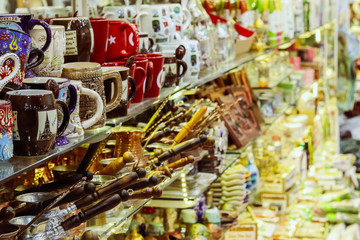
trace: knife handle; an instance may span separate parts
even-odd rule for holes
[[[183,158],[167,165],[162,167],[160,167],[156,170],[161,170],[159,171],[165,170],[165,167],[168,167],[170,169],[176,170],[175,169],[183,167],[188,164],[193,163],[195,159],[194,158],[191,154],[190,156]]]
[[[170,128],[165,128],[161,131],[159,131],[152,136],[150,140],[149,139],[150,138],[145,139],[142,141],[142,145],[144,146],[148,140],[149,140],[148,144],[151,144],[160,140],[161,138],[166,137],[170,135],[171,135],[172,131]]]
[[[103,187],[96,191],[92,194],[86,196],[75,202],[76,207],[79,209],[89,205],[103,198],[105,198],[115,193],[120,191],[121,189],[125,188],[131,184],[132,182],[138,178],[138,176],[136,173],[132,172],[117,180]]]
[[[134,191],[145,188],[150,186],[150,179],[144,178],[140,178],[142,179],[138,179],[135,183],[131,185],[126,188],[127,190],[131,190],[130,189]]]
[[[205,114],[207,112],[207,108],[206,106],[202,106],[195,114],[190,120],[180,131],[176,136],[174,139],[174,140],[176,143],[180,143],[192,130],[195,124],[198,123]]]
[[[61,225],[65,231],[66,231],[78,226],[83,223],[99,214],[109,210],[117,206],[122,200],[122,199],[119,194],[117,194],[110,197],[90,208],[86,210],[83,210],[79,213],[69,218],[63,222],[62,221]]]
[[[191,139],[175,146],[174,148],[167,151],[163,153],[153,160],[155,160],[154,163],[162,162],[184,151],[192,148],[206,141],[207,139],[208,138],[204,135],[202,135],[198,138]]]
[[[147,187],[147,188],[135,191],[130,197],[132,199],[144,199],[152,197],[160,197],[162,193],[162,192],[161,188],[156,187],[152,187],[152,188]]]

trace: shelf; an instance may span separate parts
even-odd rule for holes
[[[55,158],[60,155],[66,153],[83,144],[87,143],[91,143],[98,142],[103,140],[109,136],[111,132],[111,128],[105,125],[104,127],[92,130],[86,130],[84,136],[80,138],[69,139],[70,143],[63,146],[57,147],[52,151],[48,154],[40,156],[33,156],[29,157],[23,156],[15,156],[8,161],[0,163],[0,184],[4,183],[16,177],[21,175],[27,171],[31,170],[44,164]]]
[[[118,210],[112,210],[107,212],[108,215],[112,214],[117,216],[115,217],[107,217],[107,223],[100,227],[87,227],[87,229],[95,230],[101,232],[100,239],[106,239],[112,234],[117,232],[121,232],[122,227],[126,222],[130,218],[148,204],[153,198],[147,199],[140,199],[130,200],[119,205]],[[163,190],[182,175],[180,174],[187,174],[194,168],[191,164],[186,166],[181,170],[177,171],[173,173],[171,178],[169,178],[160,184],[159,185]],[[114,212],[115,211],[115,215]]]

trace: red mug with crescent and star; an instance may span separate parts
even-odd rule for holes
[[[131,24],[124,21],[109,21],[109,30],[107,46],[106,57],[106,61],[115,61],[120,60],[125,57],[129,57],[130,56],[138,53],[139,45],[139,36],[137,27],[135,24]]]

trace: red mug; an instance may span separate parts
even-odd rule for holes
[[[136,24],[132,24],[122,21],[109,21],[109,29],[108,42],[106,54],[106,61],[116,61],[122,58],[131,56],[138,53],[139,43],[139,36]]]
[[[163,69],[164,61],[165,57],[161,54],[138,54],[135,59],[137,59],[137,57],[144,57],[148,59],[148,61],[152,63],[153,67],[153,78],[152,82],[148,81],[146,83],[146,90],[144,94],[145,99],[146,98],[153,98],[158,97],[160,93],[160,89],[162,88],[163,82]]]
[[[90,22],[92,26],[94,34],[94,47],[93,52],[90,58],[91,63],[92,62],[96,62],[100,64],[104,63],[106,59],[106,52],[108,39],[109,31],[109,21],[108,19],[100,18],[90,18]]]

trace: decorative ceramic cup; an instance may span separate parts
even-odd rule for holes
[[[168,6],[170,10],[170,16],[173,22],[175,27],[175,31],[180,34],[180,35],[182,38],[184,34],[184,30],[188,28],[190,26],[191,22],[191,13],[185,8],[181,7],[181,5],[177,3],[173,4],[166,4],[166,6]]]
[[[126,67],[116,66],[109,66],[109,62],[107,67],[102,67],[102,69],[105,73],[105,71],[114,70],[119,72],[121,76],[122,80],[122,88],[121,101],[119,105],[113,110],[107,113],[107,117],[110,118],[114,118],[124,116],[128,115],[127,114],[128,107],[136,91],[136,84],[134,79],[130,76],[129,75],[129,71],[130,69]],[[107,102],[112,97],[108,95],[106,96]],[[108,82],[105,82],[105,89],[107,88],[109,84],[106,84]],[[129,89],[129,82],[130,84],[130,92]]]
[[[137,17],[137,22],[139,27],[139,31],[144,32],[148,32],[149,36],[154,39],[156,43],[168,43],[172,37],[175,30],[172,20],[170,16],[170,10],[168,6],[164,5],[141,5],[141,13]]]
[[[27,90],[10,91],[6,93],[6,98],[10,100],[12,104],[14,121],[13,130],[14,155],[31,156],[43,155],[47,153],[55,147],[55,139],[60,136],[65,130],[69,121],[69,112],[66,104],[60,100],[56,100],[52,92],[47,90],[35,90],[31,89]],[[61,125],[58,128],[58,113],[56,104],[61,106],[63,113],[63,117]]]
[[[114,109],[119,105],[121,101],[122,83],[121,75],[116,71],[108,71],[103,73],[101,69],[101,65],[97,63],[87,62],[76,62],[64,64],[63,69],[62,77],[64,77],[73,80],[80,80],[83,84],[84,87],[91,89],[97,92],[102,98],[104,107],[103,110],[102,118],[94,125],[90,128],[95,128],[104,126],[106,118],[106,113]],[[95,101],[87,96],[81,96],[80,103],[80,117],[82,121],[89,119],[95,115],[97,107]],[[111,86],[113,86],[110,90],[113,94],[109,93],[114,97],[106,104],[104,82],[106,79],[111,79],[113,83]]]
[[[12,78],[11,82],[20,86],[21,87],[24,76],[26,70],[33,68],[39,65],[43,61],[44,57],[43,52],[39,49],[34,49],[30,50],[31,39],[30,35],[21,31],[4,28],[0,28],[0,55],[4,55],[6,53],[15,53],[19,57],[20,61],[20,70],[16,76],[16,77]],[[33,59],[36,57],[36,60]]]
[[[70,83],[76,88],[77,92],[77,100],[76,105],[74,110],[71,114],[69,123],[67,128],[63,134],[69,138],[75,138],[80,137],[84,135],[84,129],[87,129],[95,125],[102,117],[104,109],[103,102],[101,96],[97,92],[83,86],[82,82],[77,80],[71,80]],[[80,117],[80,100],[81,96],[86,96],[90,99],[92,99],[96,106],[95,114],[92,115],[92,117],[82,121]]]
[[[125,57],[130,57],[130,56],[138,53],[139,45],[139,38],[138,31],[136,25],[128,23],[124,21],[110,21],[108,41],[106,57],[107,61],[115,61]]]
[[[51,31],[49,25],[45,22],[41,20],[35,19],[33,18],[33,14],[27,13],[23,13],[21,14],[0,14],[0,28],[7,28],[18,31],[24,32],[29,34],[31,29],[33,29],[35,25],[40,25],[46,32],[46,38],[45,43],[41,50],[45,52],[48,48],[50,44],[51,40]]]
[[[177,58],[175,54],[164,54],[165,58],[164,65],[165,78],[164,87],[169,87],[173,86],[174,83],[179,84],[180,80],[185,76],[187,69],[187,65],[184,61]]]
[[[1,56],[0,57],[0,91],[3,89],[6,84],[14,79],[19,74],[21,66],[19,57],[16,54],[12,53],[7,53]]]
[[[23,84],[32,89],[39,89],[48,90],[52,91],[56,99],[63,101],[65,103],[67,103],[67,99],[69,98],[68,104],[68,107],[70,114],[74,111],[77,101],[77,92],[75,87],[71,84],[70,85],[70,80],[69,80],[65,78],[47,77],[36,77],[32,78],[25,78]]]
[[[154,40],[151,38],[149,38],[148,33],[144,32],[140,32],[139,35],[139,53],[141,54],[145,54],[152,53],[153,51],[152,49],[154,45]]]
[[[132,5],[133,6],[105,6],[103,9],[102,13],[104,14],[103,17],[112,20],[118,20],[125,21],[129,23],[135,23],[136,17],[137,15],[136,10],[136,6]]]
[[[146,83],[147,81],[152,82],[153,78],[153,66],[152,62],[149,62],[149,60],[145,58],[135,58],[134,64],[136,64],[134,79],[136,83],[136,91],[131,103],[139,103],[143,101],[146,88]]]
[[[160,93],[160,90],[164,84],[163,79],[164,70],[163,72],[164,61],[165,57],[161,54],[140,54],[136,56],[143,57],[144,57],[149,60],[148,61],[152,62],[153,66],[153,78],[152,82],[148,81],[147,80],[145,89],[144,97],[147,98],[153,98],[158,97]]]
[[[52,36],[52,40],[50,45],[48,49],[44,53],[44,61],[38,66],[32,69],[34,73],[38,76],[45,76],[60,77],[62,70],[62,65],[64,62],[64,56],[66,49],[66,43],[65,30],[64,26],[56,25],[50,25]],[[39,26],[35,26],[30,32],[31,38],[32,36],[31,46],[35,48],[41,48],[44,46],[46,39],[46,32],[43,28]]]
[[[66,43],[66,50],[64,58],[66,63],[71,62],[89,62],[90,60],[91,53],[93,49],[93,44],[94,40],[93,31],[90,22],[88,18],[80,17],[73,17],[69,18],[57,18],[51,19],[50,24],[55,25],[61,25],[65,27]]]
[[[13,122],[12,109],[11,102],[7,100],[0,100],[0,125],[1,129],[0,148],[0,162],[6,161],[10,159],[13,155],[13,147],[12,130]]]
[[[106,54],[108,41],[109,29],[109,21],[108,19],[98,18],[90,18],[90,20],[94,33],[94,49],[90,59],[92,63],[93,62],[96,62],[100,64],[104,63],[106,59]]]

